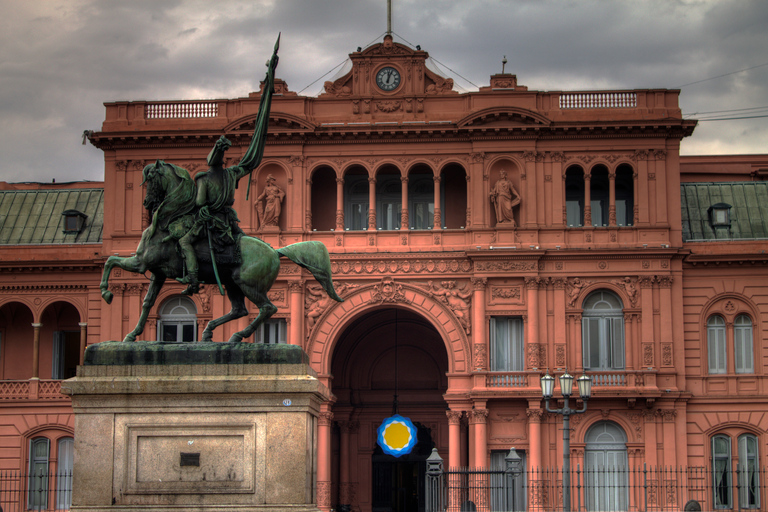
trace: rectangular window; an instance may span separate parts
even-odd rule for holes
[[[30,443],[30,447],[27,504],[27,509],[32,510],[43,510],[47,509],[48,499],[48,466],[50,443],[47,438],[35,438]]]
[[[491,371],[524,371],[524,363],[523,321],[521,317],[492,317],[490,321],[490,345],[491,349],[490,366]]]
[[[735,368],[736,373],[754,373],[752,328],[751,321],[742,316],[735,321],[734,330]]]
[[[379,204],[379,208],[377,212],[377,220],[378,228],[384,230],[392,230],[399,229],[401,224],[401,220],[400,216],[401,212],[401,201],[392,201],[382,200]]]
[[[434,204],[431,202],[413,202],[411,208],[410,219],[411,227],[418,230],[431,229],[434,223]]]
[[[758,462],[758,442],[756,436],[745,434],[740,436],[738,440],[739,452],[738,476],[739,480],[739,508],[760,508],[760,487],[759,476],[760,472]]]
[[[623,370],[625,358],[624,353],[624,325],[623,318],[584,317],[582,321],[583,359],[584,370]]]
[[[254,334],[254,342],[257,343],[276,344],[281,343],[286,343],[286,338],[287,324],[286,319],[280,318],[276,319],[270,319],[259,326]]]
[[[52,370],[51,379],[67,379],[75,376],[77,364],[79,363],[80,341],[80,333],[77,331],[55,331],[53,336]]]
[[[57,510],[69,510],[71,506],[72,490],[72,478],[74,447],[74,443],[72,438],[63,438],[58,441],[58,465],[56,475],[56,506]]]
[[[366,230],[368,226],[368,204],[366,200],[365,202],[351,202],[348,204],[345,218],[346,227],[350,230]]]
[[[723,436],[715,436],[712,440],[713,474],[713,491],[714,507],[717,509],[728,509],[732,508],[731,457],[730,438]]]
[[[726,351],[725,328],[724,321],[722,325],[714,321],[710,321],[707,328],[708,350],[708,365],[710,374],[722,374],[726,373]]]
[[[526,511],[526,491],[527,483],[525,453],[519,450],[515,450],[521,459],[520,473],[516,475],[506,469],[506,458],[509,451],[493,450],[491,454],[491,472],[490,478],[491,496],[491,511]]]

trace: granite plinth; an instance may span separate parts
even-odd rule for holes
[[[86,349],[84,361],[85,366],[100,365],[164,365],[225,364],[308,364],[308,356],[299,346],[284,344],[238,343],[198,342],[192,343],[143,341],[129,342],[108,341],[91,345]]]
[[[87,512],[197,510],[202,511],[315,511],[317,419],[321,404],[332,396],[306,362],[306,354],[297,346],[208,343],[185,344],[104,342],[90,347],[85,365],[78,368],[77,377],[62,382],[62,392],[71,396],[75,417],[75,455],[72,510]]]

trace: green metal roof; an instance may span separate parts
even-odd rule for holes
[[[0,245],[61,244],[102,243],[103,227],[103,203],[104,193],[103,189],[67,189],[58,190],[0,191]],[[67,210],[77,210],[87,216],[82,230],[78,233],[64,233],[65,217],[61,214]]]
[[[681,190],[682,228],[684,241],[705,240],[759,239],[768,238],[768,182],[720,182],[718,183],[682,183]],[[721,227],[713,228],[709,219],[708,208],[718,203],[725,203],[732,206],[730,212],[731,228]]]

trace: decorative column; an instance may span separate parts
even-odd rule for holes
[[[440,190],[441,178],[440,174],[433,177],[434,183],[434,212],[433,229],[437,230],[442,229],[441,202],[441,195]]]
[[[321,411],[318,417],[318,437],[317,460],[317,504],[320,509],[326,512],[332,511],[331,502],[331,431],[333,420],[333,414],[330,403],[326,403],[321,406]]]
[[[349,421],[338,422],[340,432],[339,453],[339,503],[338,508],[341,510],[351,510],[352,501],[350,481],[350,474],[349,441],[349,437],[351,425]]]
[[[584,192],[585,196],[584,213],[584,226],[587,227],[592,226],[591,207],[591,173],[585,172],[584,175],[584,185],[585,189]]]
[[[535,151],[526,151],[522,154],[525,161],[525,168],[521,173],[521,186],[523,197],[528,197],[530,198],[537,197],[536,182],[537,175],[536,170],[536,161],[539,154]],[[528,228],[535,228],[537,224],[537,220],[536,216],[537,212],[531,201],[526,204],[523,204],[520,210],[521,224]],[[538,201],[539,205],[544,201]]]
[[[662,420],[664,443],[663,455],[664,459],[664,465],[668,467],[673,467],[677,464],[676,457],[676,439],[675,422],[677,411],[673,409],[661,409],[660,412]]]
[[[368,226],[368,230],[372,231],[376,231],[376,191],[375,189],[376,185],[376,181],[375,177],[369,177],[369,205]]]
[[[650,224],[649,211],[649,195],[648,172],[648,152],[644,150],[639,150],[632,156],[637,165],[637,170],[632,177],[635,179],[635,207],[636,211],[635,218],[635,226],[646,226]]]
[[[448,464],[449,468],[455,468],[461,466],[460,453],[460,431],[462,411],[448,410],[446,413],[448,419],[449,431],[449,449]]]
[[[655,366],[654,333],[653,323],[654,319],[653,302],[653,276],[644,276],[639,279],[641,302],[641,327],[642,349],[642,366],[645,368],[651,368]]]
[[[565,155],[561,152],[552,152],[550,156],[552,162],[551,177],[553,190],[551,195],[552,221],[552,226],[565,226],[566,222],[564,211],[565,213],[565,175],[563,171],[562,164],[565,160]]]
[[[672,295],[672,288],[673,276],[658,276],[657,280],[659,288],[659,298],[660,306],[659,310],[660,320],[660,365],[663,367],[670,367],[677,366],[677,372],[683,372],[677,376],[682,379],[678,384],[684,386],[684,378],[685,370],[684,363],[685,355],[682,349],[678,349],[678,353],[673,353],[676,349],[673,342],[673,331],[674,327],[672,319],[674,314]]]
[[[473,290],[472,299],[472,331],[473,353],[473,368],[477,371],[488,370],[487,343],[486,324],[485,317],[486,313],[485,306],[485,292],[487,284],[487,278],[471,278],[471,282]]]
[[[306,231],[311,232],[312,230],[312,184],[312,180],[308,178],[306,181],[307,197],[306,210],[305,215],[305,219]]]
[[[667,199],[667,183],[666,160],[667,152],[662,150],[653,151],[655,176],[658,177],[659,184],[656,186],[657,202],[657,222],[665,226],[669,223]],[[679,181],[677,187],[679,190]]]
[[[542,491],[546,489],[548,483],[539,481],[535,477],[542,468],[542,464],[541,427],[544,411],[537,407],[541,404],[537,404],[535,408],[527,408],[526,413],[528,417],[528,436],[529,440],[528,453],[528,470],[530,473],[528,484],[529,488],[528,496],[529,510],[537,510],[542,508],[545,504],[542,500]]]
[[[303,345],[303,334],[304,330],[303,321],[304,316],[303,297],[304,280],[290,281],[288,285],[290,297],[290,335],[288,341],[289,344],[298,345]]]
[[[408,188],[409,178],[406,176],[401,176],[401,230],[406,232],[409,228],[409,223],[408,200]]]
[[[645,459],[649,468],[656,468],[658,465],[657,452],[658,454],[657,437],[656,412],[657,411],[648,409],[643,412],[645,439]]]
[[[78,323],[80,329],[80,351],[79,364],[82,365],[84,364],[84,355],[86,348],[87,339],[86,338],[86,331],[87,323],[82,322]]]
[[[41,323],[32,323],[33,331],[33,342],[32,365],[32,379],[39,379],[39,348]]]
[[[540,279],[537,277],[525,277],[525,284],[527,292],[528,329],[528,346],[532,347],[539,344],[539,325],[538,302],[538,289]]]
[[[473,467],[484,468],[488,467],[487,456],[487,427],[486,422],[489,412],[487,409],[483,408],[472,409],[469,419],[471,425],[475,424],[474,435],[474,460],[472,463]]]
[[[336,207],[336,231],[344,231],[344,186],[344,178],[337,178],[336,181],[337,185],[336,192],[337,196]]]
[[[556,344],[555,352],[556,364],[559,357],[559,351],[564,350],[563,358],[567,358],[568,336],[568,324],[566,318],[566,282],[565,278],[554,278],[552,282],[554,287],[553,307],[554,311],[554,331],[551,336],[552,339],[560,342]],[[577,366],[576,370],[579,371],[581,368]],[[574,359],[568,359],[573,363]]]
[[[470,210],[474,212],[471,225],[474,226],[489,226],[490,220],[486,213],[490,211],[489,192],[490,190],[489,177],[484,168],[485,152],[474,152],[469,155],[471,159],[470,170],[467,176],[467,188],[468,200],[467,204],[468,216],[470,215]],[[472,187],[469,180],[471,176],[475,176],[475,186]],[[478,181],[482,176],[482,187]],[[464,226],[469,230],[470,224],[468,223]]]
[[[487,431],[487,419],[489,412],[485,407],[485,403],[478,403],[474,406],[479,406],[483,408],[475,408],[470,411],[470,425],[474,424],[474,460],[472,464],[473,468],[488,468]],[[477,484],[471,492],[471,497],[477,506],[477,510],[482,511],[489,511],[489,502],[488,475],[479,474]]]
[[[616,217],[615,192],[616,172],[609,172],[608,176],[609,178],[609,226],[616,226]]]

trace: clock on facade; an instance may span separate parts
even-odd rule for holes
[[[376,75],[376,83],[379,88],[385,91],[391,91],[397,88],[400,83],[400,74],[394,67],[383,67]]]

